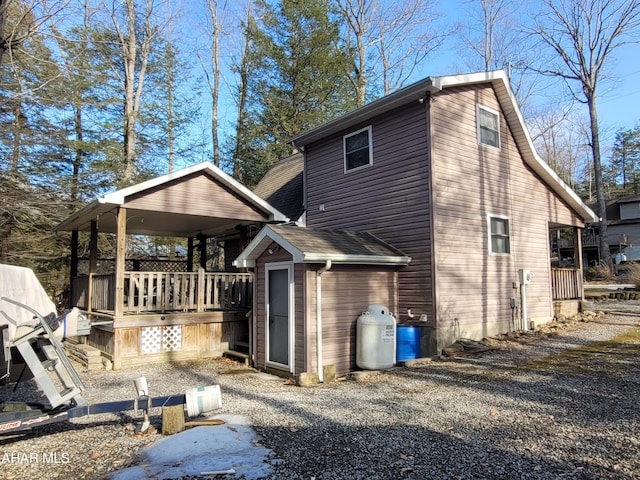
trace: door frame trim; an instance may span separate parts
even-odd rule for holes
[[[295,295],[294,268],[294,263],[290,261],[284,262],[274,262],[265,264],[265,353],[265,365],[279,369],[286,368],[290,373],[295,374]],[[269,310],[270,306],[269,297],[269,272],[272,270],[284,270],[286,269],[288,273],[289,302],[288,309],[288,351],[289,365],[274,362],[269,360],[269,335],[270,331],[269,326]]]

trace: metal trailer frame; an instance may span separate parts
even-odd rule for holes
[[[143,410],[147,419],[147,413],[151,408],[180,405],[184,404],[186,400],[184,394],[152,398],[146,395],[133,400],[126,400],[54,409],[47,409],[44,405],[28,403],[5,403],[4,408],[9,408],[0,412],[0,435],[24,430],[34,427],[64,421],[75,418],[92,415],[130,410]]]
[[[28,306],[2,296],[0,299],[17,305],[28,310],[39,320],[39,324],[30,332],[1,347],[16,347],[51,405],[23,402],[0,402],[0,435],[21,431],[37,426],[63,421],[84,416],[130,410],[143,410],[144,420],[141,431],[149,427],[148,412],[152,407],[160,407],[182,405],[187,402],[187,395],[173,395],[153,398],[147,395],[145,391],[137,391],[137,399],[117,401],[87,405],[81,394],[85,386],[67,357],[60,342],[56,339],[50,326],[40,313]],[[52,373],[58,376],[57,384],[51,378]],[[62,391],[57,387],[62,383]]]

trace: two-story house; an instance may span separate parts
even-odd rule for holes
[[[237,267],[254,267],[253,358],[255,366],[287,374],[316,371],[322,381],[324,366],[333,365],[338,375],[356,369],[356,318],[371,304],[385,304],[399,321],[422,325],[421,356],[436,356],[443,347],[461,338],[477,339],[552,320],[557,291],[566,290],[565,297],[579,301],[582,296],[579,229],[598,218],[537,154],[504,71],[454,76],[430,77],[293,138],[292,145],[303,153],[305,226],[271,225],[264,227],[234,262]],[[577,262],[574,269],[556,274],[551,267],[550,233],[558,228],[573,229]]]

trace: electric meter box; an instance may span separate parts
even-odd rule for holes
[[[520,269],[519,272],[519,283],[522,285],[527,285],[531,283],[532,278],[532,274],[531,270],[527,269]]]

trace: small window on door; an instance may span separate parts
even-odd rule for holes
[[[477,126],[478,144],[500,148],[500,117],[498,112],[483,106],[479,105],[477,107]]]
[[[505,217],[495,216],[489,216],[489,229],[490,233],[489,237],[489,246],[490,254],[495,255],[510,255],[510,230],[509,219]]]
[[[344,159],[344,165],[345,173],[356,169],[372,165],[373,161],[372,150],[372,131],[370,126],[350,134],[343,137]]]

